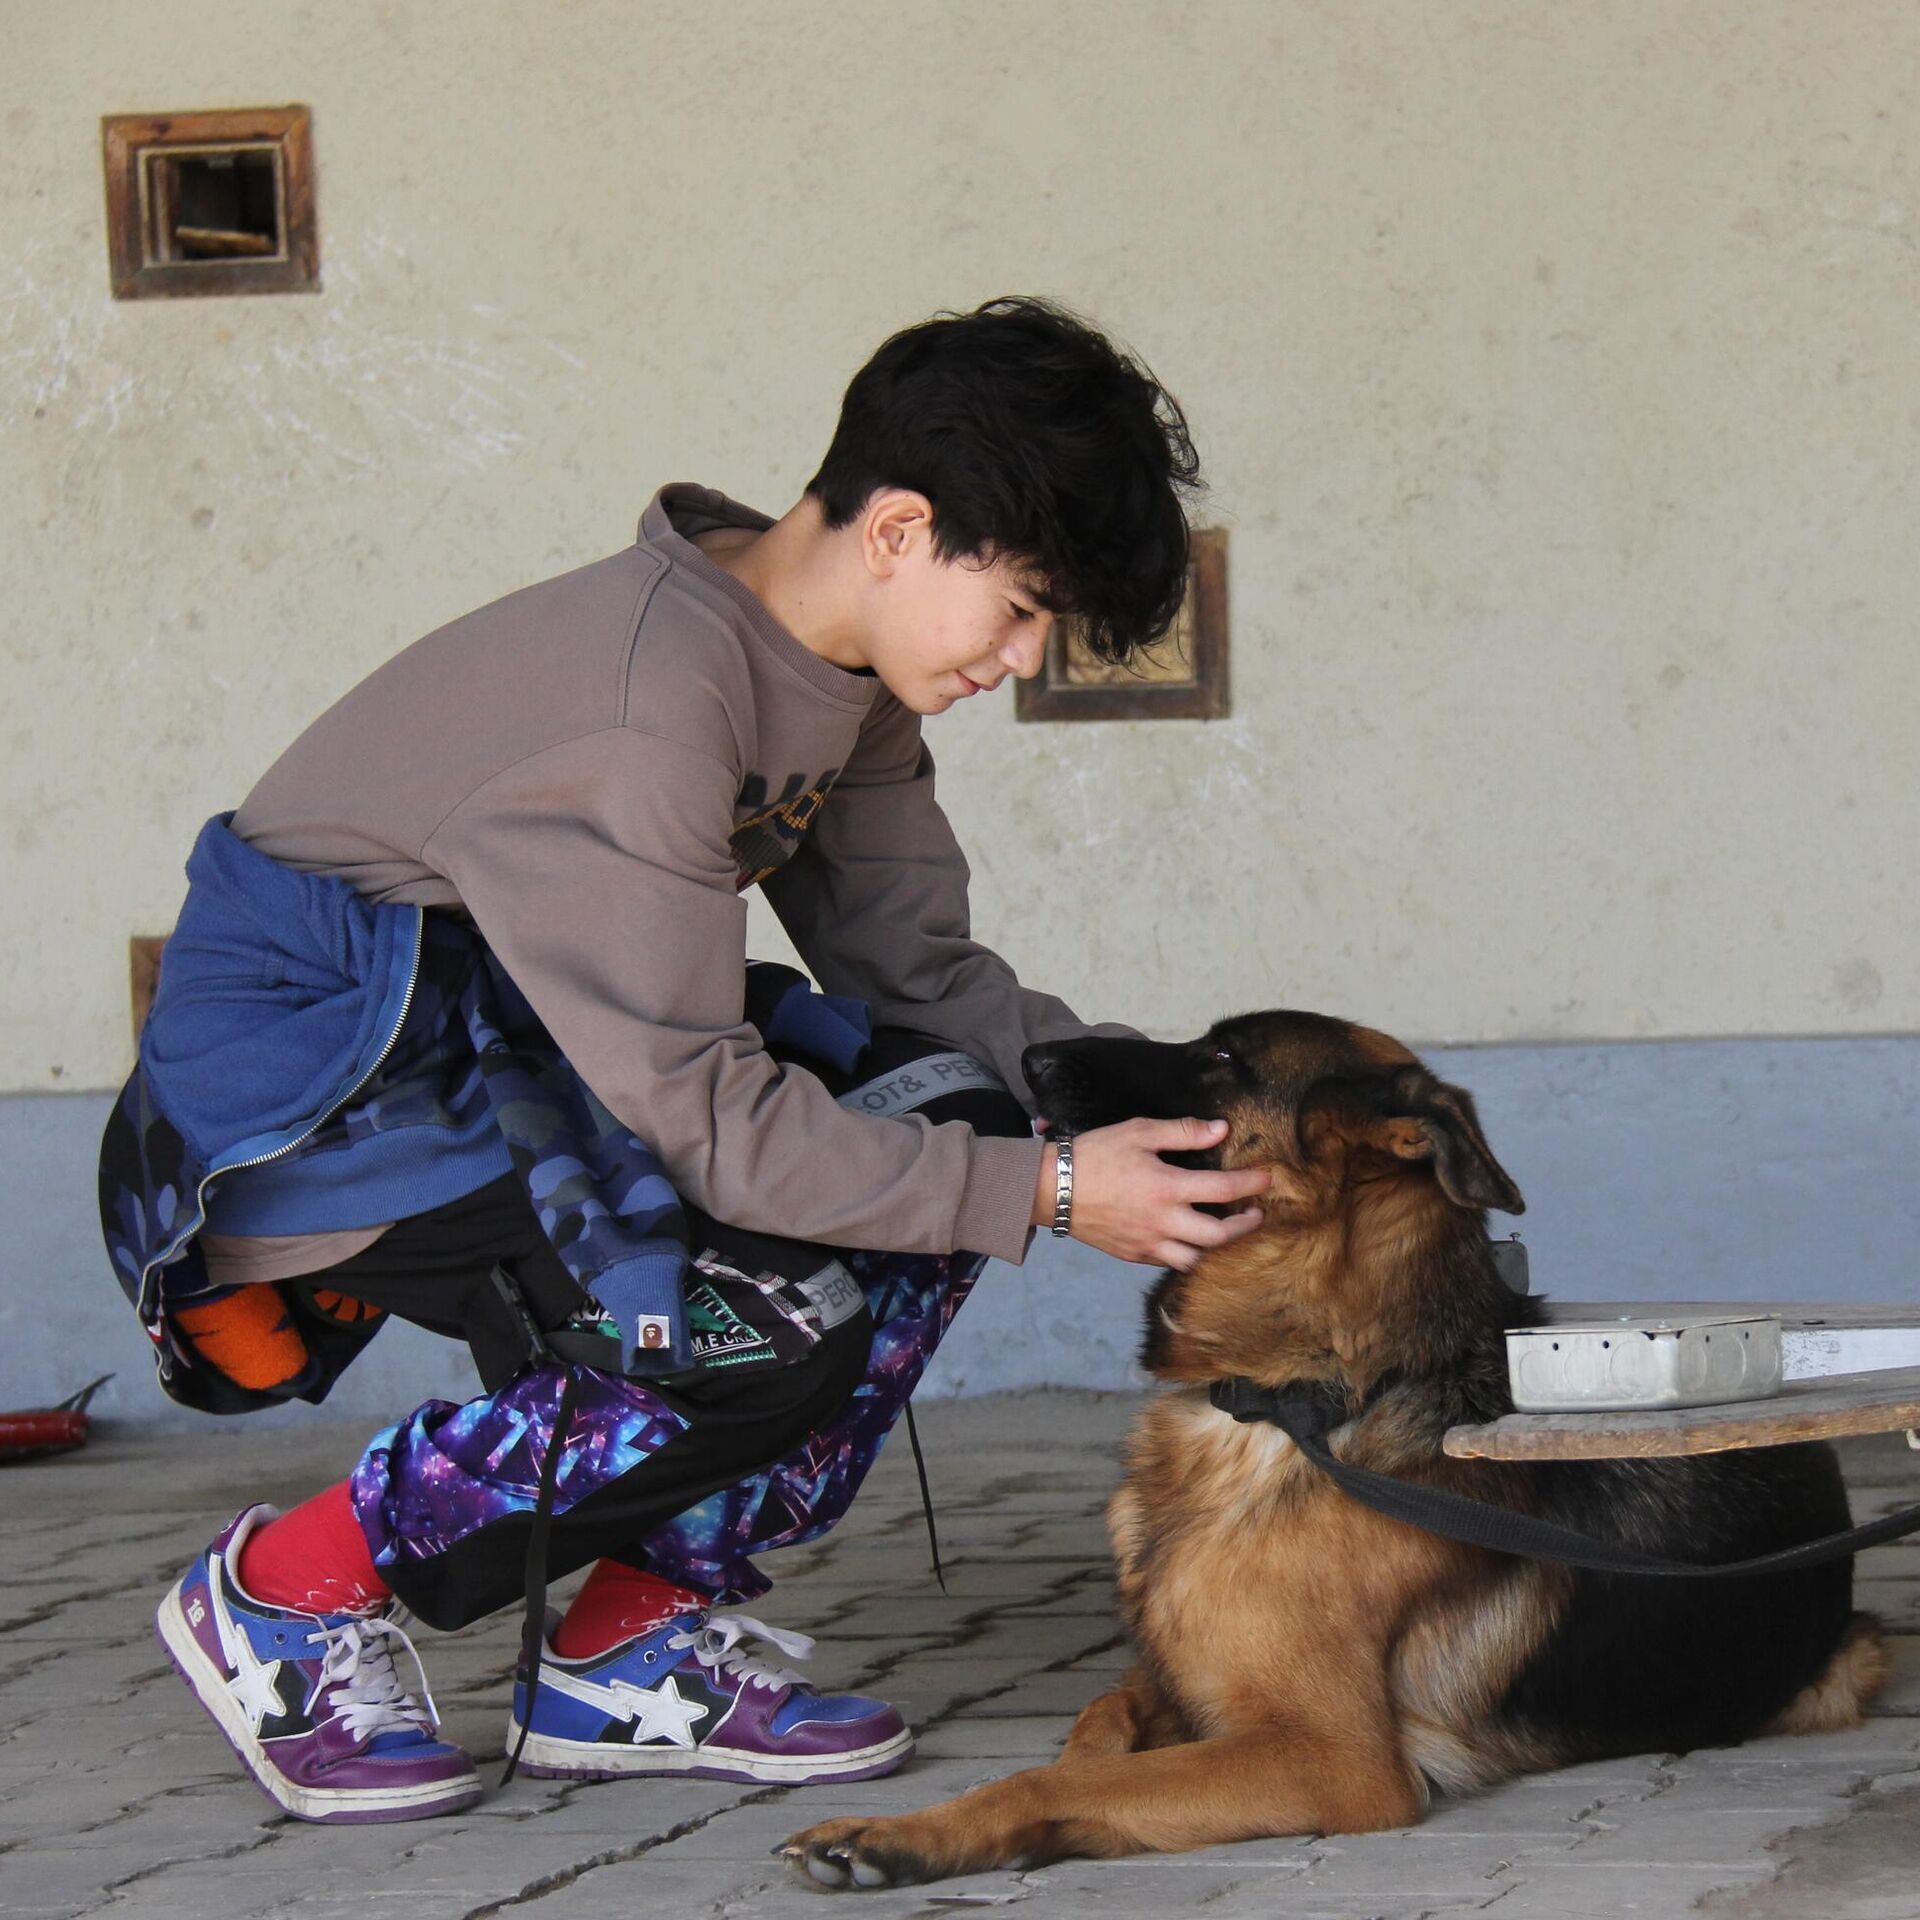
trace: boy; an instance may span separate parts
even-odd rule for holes
[[[309,727],[232,814],[203,829],[136,1070],[103,1143],[102,1204],[109,1246],[175,1398],[220,1412],[322,1394],[388,1310],[470,1342],[487,1391],[462,1407],[431,1401],[376,1438],[349,1478],[284,1515],[250,1504],[168,1593],[159,1631],[183,1676],[268,1795],[299,1818],[412,1819],[470,1804],[479,1780],[395,1669],[396,1603],[447,1629],[504,1605],[527,1568],[530,1640],[509,1731],[531,1769],[606,1777],[679,1771],[790,1782],[880,1774],[903,1762],[912,1737],[884,1702],[820,1693],[740,1646],[751,1635],[798,1655],[808,1643],[712,1605],[766,1590],[746,1552],[812,1536],[837,1519],[986,1255],[1019,1262],[1038,1223],[1130,1260],[1182,1266],[1254,1225],[1264,1175],[1177,1169],[1158,1155],[1217,1143],[1201,1121],[1140,1121],[1056,1143],[1026,1118],[1023,1047],[1088,1029],[968,937],[965,863],[936,803],[920,720],[1039,667],[1051,618],[1071,612],[1097,651],[1118,660],[1166,632],[1183,592],[1194,457],[1178,405],[1099,334],[1046,302],[1007,299],[905,330],[854,378],[822,468],[778,522],[696,486],[663,488],[626,551],[483,608],[402,651]],[[760,883],[823,989],[745,962],[743,890]],[[566,1615],[543,1637],[545,1574],[594,1567]]]

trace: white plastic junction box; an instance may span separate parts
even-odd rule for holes
[[[1779,1390],[1784,1375],[1780,1317],[1731,1315],[1688,1318],[1623,1319],[1510,1330],[1506,1335],[1509,1381],[1516,1411],[1541,1413],[1695,1407],[1766,1398]]]

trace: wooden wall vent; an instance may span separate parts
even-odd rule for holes
[[[112,293],[122,299],[318,291],[319,273],[310,111],[299,105],[275,108],[107,117],[102,122]]]
[[[1016,684],[1015,712],[1020,721],[1089,720],[1218,719],[1229,715],[1226,533],[1219,529],[1195,530],[1186,599],[1170,634],[1126,667],[1099,660],[1079,642],[1072,619],[1055,621],[1040,675]]]

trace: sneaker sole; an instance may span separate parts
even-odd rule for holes
[[[597,1780],[667,1775],[683,1777],[795,1785],[876,1778],[894,1772],[913,1754],[915,1742],[910,1729],[887,1740],[837,1756],[772,1756],[719,1746],[691,1749],[631,1748],[528,1734],[518,1771],[532,1777]],[[511,1755],[522,1736],[518,1721],[509,1715],[506,1751]]]
[[[477,1773],[465,1780],[439,1781],[389,1789],[337,1789],[305,1787],[282,1777],[230,1698],[224,1678],[199,1645],[180,1605],[185,1575],[163,1599],[156,1618],[156,1635],[176,1671],[215,1723],[254,1783],[277,1805],[294,1817],[311,1822],[345,1824],[413,1820],[463,1810],[480,1800],[483,1790]]]

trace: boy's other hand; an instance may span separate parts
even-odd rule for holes
[[[1227,1130],[1225,1121],[1187,1118],[1172,1120],[1136,1119],[1075,1135],[1072,1237],[1129,1262],[1187,1270],[1205,1253],[1253,1232],[1265,1216],[1260,1205],[1244,1206],[1223,1217],[1197,1211],[1201,1205],[1227,1205],[1256,1198],[1270,1189],[1271,1175],[1264,1167],[1221,1172],[1175,1167],[1160,1157],[1164,1153],[1201,1151],[1219,1144]],[[1033,1225],[1049,1224],[1053,1218],[1056,1150],[1051,1144],[1043,1154],[1036,1184]]]

